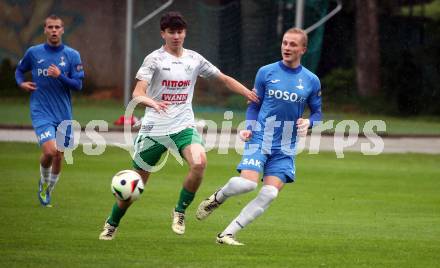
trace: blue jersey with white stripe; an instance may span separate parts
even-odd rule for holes
[[[280,61],[261,67],[257,73],[255,81],[255,88],[260,99],[260,104],[252,103],[255,108],[258,112],[258,116],[256,120],[258,123],[253,129],[253,134],[249,143],[255,143],[262,144],[264,148],[281,149],[286,147],[291,149],[295,147],[297,132],[296,121],[303,116],[306,105],[310,108],[311,114],[309,118],[312,126],[315,121],[321,120],[321,88],[319,78],[306,68],[301,65],[293,69],[288,67]]]
[[[60,78],[75,79],[83,80],[84,74],[79,52],[65,45],[54,47],[47,44],[42,44],[31,47],[27,50],[23,58],[17,66],[16,77],[18,83],[22,82],[22,74],[29,71],[32,71],[32,81],[36,83],[36,89],[31,93],[30,100],[30,104],[31,116],[34,127],[45,124],[59,124],[62,120],[72,120],[71,95],[70,89],[81,90],[81,81],[78,88],[72,88]],[[48,69],[51,64],[56,65],[60,70],[62,75],[58,78],[48,76]]]

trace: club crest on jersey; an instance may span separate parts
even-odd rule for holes
[[[60,58],[60,62],[61,61],[58,65],[63,67],[67,65],[66,64],[64,60],[64,56],[61,56]]]
[[[189,65],[186,65],[185,67],[185,71],[187,74],[191,74],[193,72],[193,68]]]
[[[300,84],[295,87],[301,90],[305,89],[304,88],[304,86],[302,84],[302,79],[299,79],[298,82]]]

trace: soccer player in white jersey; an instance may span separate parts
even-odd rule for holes
[[[133,92],[133,98],[138,98],[146,108],[141,127],[135,142],[135,154],[133,158],[133,167],[141,176],[145,185],[150,175],[152,170],[166,150],[173,150],[184,158],[189,166],[189,172],[184,180],[176,206],[172,211],[173,219],[171,228],[177,235],[185,234],[185,210],[191,203],[201,183],[207,161],[201,138],[195,129],[194,116],[192,108],[192,100],[196,81],[198,76],[218,81],[231,90],[244,96],[248,101],[259,102],[256,93],[250,90],[234,79],[222,73],[208,61],[196,52],[183,48],[187,25],[180,13],[176,12],[168,12],[162,16],[160,21],[161,35],[165,43],[162,47],[148,55],[145,59],[136,76],[137,83]],[[99,238],[103,240],[112,240],[121,219],[132,202],[117,200]]]
[[[260,174],[262,173],[263,186],[257,196],[244,207],[240,213],[216,238],[217,243],[232,245],[244,245],[235,239],[236,233],[242,229],[265,211],[276,197],[285,184],[293,182],[295,178],[295,169],[294,162],[297,137],[306,135],[308,129],[321,119],[321,95],[320,82],[317,76],[300,64],[301,58],[307,48],[307,35],[303,30],[296,28],[291,28],[284,34],[281,46],[282,60],[262,67],[256,75],[255,86],[260,102],[249,104],[246,116],[247,124],[247,130],[240,132],[240,137],[246,141],[244,153],[241,161],[237,168],[241,176],[234,176],[220,189],[200,204],[195,216],[200,220],[204,219],[230,197],[249,192],[256,189]],[[307,104],[311,111],[309,119],[301,118]]]

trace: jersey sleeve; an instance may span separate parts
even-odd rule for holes
[[[153,76],[156,71],[158,67],[158,62],[157,58],[150,54],[144,60],[141,66],[136,75],[136,79],[146,81],[150,84]]]
[[[260,100],[260,103],[262,103],[265,95],[266,87],[266,82],[265,84],[266,79],[266,75],[264,69],[260,68],[257,73],[256,76],[255,80],[254,87]]]
[[[200,77],[209,79],[210,78],[216,76],[220,73],[220,70],[215,66],[203,57],[204,56],[198,55],[200,63],[199,66],[199,75]]]
[[[254,125],[258,117],[259,112],[264,98],[265,92],[265,76],[264,71],[260,68],[256,75],[254,86],[254,88],[256,91],[259,98],[259,103],[251,102],[249,104],[246,113],[246,129],[250,130],[254,128]]]
[[[24,74],[32,69],[32,57],[30,49],[28,49],[25,53],[24,57],[20,60],[17,66],[15,74],[15,78],[18,85],[19,85],[24,82]]]
[[[319,80],[316,76],[313,82],[314,83],[314,87],[311,93],[308,98],[308,105],[311,111],[309,121],[310,119],[310,127],[313,127],[316,121],[320,121],[322,118],[322,113],[321,109],[322,104],[321,93],[321,85]]]
[[[82,63],[79,52],[75,51],[72,53],[71,70],[71,77],[69,78],[78,79],[84,79],[84,72]]]

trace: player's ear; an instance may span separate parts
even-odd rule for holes
[[[307,51],[307,47],[303,47],[302,54],[305,54]]]

